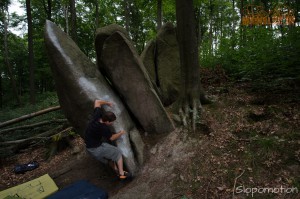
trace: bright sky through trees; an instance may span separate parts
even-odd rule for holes
[[[11,3],[9,7],[9,14],[11,17],[11,14],[15,12],[16,14],[20,16],[25,14],[25,10],[26,9],[22,8],[22,4],[17,0],[11,0]],[[27,32],[27,24],[21,24],[17,27],[13,27],[15,28],[10,27],[9,30],[15,34],[21,36],[25,33]]]

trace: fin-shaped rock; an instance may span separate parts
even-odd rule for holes
[[[110,25],[100,28],[99,27],[96,31],[95,45],[97,57],[101,57],[102,52],[102,48],[105,41],[110,35],[117,31],[122,32],[128,39],[130,38],[126,30],[122,27],[116,24],[110,24]],[[104,67],[102,61],[101,63],[101,59],[97,59],[97,65],[101,72],[105,73],[105,71],[100,70]]]
[[[145,67],[149,72],[151,80],[156,83],[156,85],[161,92],[161,99],[164,105],[168,106],[169,105],[176,101],[179,95],[179,91],[181,82],[180,62],[179,49],[178,43],[176,37],[176,29],[172,23],[168,22],[162,26],[155,40],[151,40],[146,46],[144,50],[141,55],[141,58]]]
[[[88,118],[93,109],[94,101],[96,99],[108,100],[114,103],[114,107],[104,107],[104,109],[113,111],[116,115],[117,119],[112,127],[114,131],[126,130],[127,134],[123,135],[116,143],[123,153],[124,161],[127,168],[130,172],[135,173],[138,167],[131,146],[129,138],[130,130],[135,129],[135,126],[123,104],[117,95],[113,91],[105,79],[100,73],[96,66],[79,48],[71,38],[67,36],[64,32],[53,23],[47,20],[45,27],[45,40],[47,51],[56,85],[58,97],[63,111],[74,128],[83,136],[88,122]]]
[[[150,79],[137,53],[129,39],[121,32],[117,31],[106,38],[104,42],[98,38],[103,38],[101,34],[96,34],[96,47],[98,64],[101,63],[101,71],[105,71],[105,74],[119,94],[121,95],[123,100],[140,123],[144,129],[146,131],[150,133],[164,133],[173,131],[175,129],[173,124],[151,84]]]

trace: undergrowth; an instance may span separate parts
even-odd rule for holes
[[[300,195],[300,123],[299,90],[297,86],[289,81],[278,80],[269,85],[268,82],[242,82],[230,88],[228,92],[220,92],[221,90],[217,88],[212,88],[208,94],[216,98],[216,103],[204,107],[205,111],[203,116],[211,129],[211,133],[208,137],[190,135],[191,138],[204,140],[210,144],[205,149],[195,148],[195,157],[185,170],[181,171],[177,179],[173,184],[176,188],[178,192],[183,193],[181,197],[192,198],[265,198],[275,199],[283,197],[297,199]],[[286,189],[293,188],[294,192],[289,194],[283,193],[264,193],[251,195],[246,189],[251,190],[250,188],[271,188],[278,189],[282,187]]]
[[[48,131],[57,130],[63,129],[67,122],[55,122],[44,125],[28,128],[6,131],[15,127],[20,127],[33,124],[37,124],[41,122],[54,121],[66,119],[61,110],[57,110],[41,115],[7,126],[0,128],[0,136],[1,134],[0,142],[4,142],[18,140],[26,139],[40,134]],[[38,96],[36,105],[24,104],[19,107],[7,107],[0,109],[0,121],[4,122],[30,114],[50,107],[59,106],[57,95],[53,92],[49,93],[51,92]],[[27,147],[33,143],[26,142],[26,144],[23,143],[19,144],[4,145],[0,143],[1,144],[0,153],[0,158],[4,158],[9,157],[15,154],[20,150]],[[35,142],[35,145],[39,144],[43,144],[45,143],[42,138],[40,142]]]

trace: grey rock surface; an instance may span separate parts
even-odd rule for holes
[[[175,102],[178,97],[180,88],[181,81],[180,64],[180,59],[178,43],[176,37],[176,29],[172,23],[165,23],[158,33],[156,39],[149,41],[141,55],[141,59],[145,67],[149,72],[151,80],[156,83],[156,85],[161,92],[161,99],[163,103],[167,106]]]
[[[79,134],[83,137],[90,115],[93,111],[94,99],[101,99],[113,102],[114,106],[112,107],[108,107],[104,106],[104,109],[112,111],[116,114],[117,118],[112,127],[114,132],[124,130],[128,133],[124,135],[115,143],[121,150],[123,154],[125,164],[128,170],[134,174],[137,172],[138,166],[130,143],[129,136],[130,131],[136,127],[129,115],[121,100],[113,91],[105,79],[101,74],[94,63],[82,52],[72,39],[65,34],[62,30],[53,23],[47,20],[45,27],[45,42],[48,55],[56,85],[59,101],[62,109],[68,120]]]
[[[102,33],[96,35],[97,62],[100,68],[104,73],[127,105],[135,117],[144,129],[146,131],[150,133],[167,133],[174,130],[174,126],[164,107],[152,86],[150,79],[144,66],[131,41],[120,31],[116,30],[113,34],[106,38],[104,42],[98,38],[103,38]]]

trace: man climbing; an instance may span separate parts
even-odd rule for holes
[[[108,164],[119,176],[121,180],[125,179],[130,176],[129,172],[123,171],[123,160],[121,151],[116,147],[110,144],[111,142],[116,140],[126,133],[123,130],[117,133],[112,133],[109,128],[113,123],[116,119],[115,113],[108,111],[102,112],[101,106],[106,105],[110,106],[114,105],[110,102],[101,100],[95,100],[94,107],[94,111],[93,116],[86,129],[85,134],[85,142],[87,151],[94,157],[98,160],[105,164]]]

